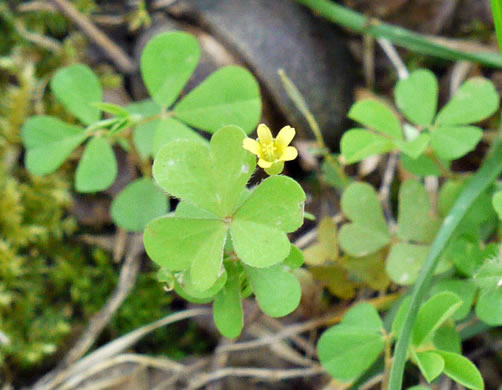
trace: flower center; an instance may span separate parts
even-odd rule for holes
[[[276,160],[276,156],[275,156],[277,148],[276,147],[273,141],[268,143],[262,144],[262,151],[266,159],[266,160],[271,162]]]

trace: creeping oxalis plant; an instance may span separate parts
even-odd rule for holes
[[[452,169],[452,163],[475,149],[484,136],[479,122],[486,120],[499,109],[499,95],[490,81],[480,77],[467,80],[438,112],[438,82],[434,74],[427,70],[418,70],[398,82],[395,89],[396,109],[376,99],[364,99],[355,103],[348,116],[365,127],[349,129],[341,139],[341,164],[350,164],[390,152],[397,154],[403,179],[396,192],[397,218],[384,214],[377,191],[367,183],[353,182],[344,187],[341,202],[341,210],[345,221],[340,228],[325,219],[319,227],[320,240],[305,251],[306,261],[316,272],[320,264],[324,273],[337,271],[337,279],[345,288],[334,289],[329,283],[330,291],[341,297],[350,293],[351,283],[365,279],[354,273],[349,264],[355,260],[383,268],[388,279],[397,285],[408,286],[424,282],[420,276],[440,232],[451,220],[455,207],[463,213],[456,228],[437,256],[433,282],[425,294],[426,301],[420,307],[411,331],[410,342],[402,359],[416,365],[427,382],[432,382],[442,373],[469,389],[484,389],[483,379],[475,365],[462,354],[461,336],[456,324],[466,327],[480,320],[487,326],[502,326],[502,269],[500,257],[500,218],[502,214],[502,195],[499,184],[487,185],[469,206],[454,206],[479,178],[469,173],[458,173]],[[319,340],[318,350],[321,363],[334,378],[345,383],[354,384],[373,367],[383,366],[383,388],[388,389],[391,368],[395,362],[392,352],[393,344],[401,340],[405,318],[412,304],[408,296],[398,302],[383,322],[376,308],[368,304],[357,305],[348,311],[341,323],[327,330]],[[436,198],[431,196],[421,180],[425,176],[441,178]],[[378,289],[386,289],[388,285],[381,283]]]
[[[216,71],[199,85],[180,98],[182,91],[195,70],[200,59],[200,47],[196,38],[189,34],[181,32],[170,32],[157,35],[146,46],[141,57],[141,74],[151,99],[123,107],[103,101],[103,88],[99,78],[87,65],[77,64],[66,67],[56,72],[50,82],[51,91],[57,99],[74,118],[70,124],[52,116],[42,115],[32,117],[23,125],[22,136],[26,150],[25,165],[33,175],[47,175],[57,170],[81,145],[85,143],[77,165],[75,179],[75,189],[82,193],[94,193],[106,190],[114,183],[118,173],[118,166],[113,147],[126,149],[143,177],[128,184],[113,201],[111,215],[117,225],[129,231],[142,231],[150,220],[166,213],[168,209],[167,198],[151,179],[151,159],[163,145],[174,140],[189,139],[207,142],[195,129],[213,133],[222,126],[231,124],[239,126],[248,134],[255,129],[261,114],[261,100],[258,84],[250,72],[239,66],[227,66]]]
[[[235,337],[240,334],[244,324],[242,299],[254,293],[261,309],[271,317],[286,316],[298,306],[301,295],[300,283],[289,270],[301,265],[303,261],[302,254],[290,243],[287,234],[298,229],[303,224],[305,193],[297,182],[286,176],[270,176],[254,188],[248,189],[246,185],[256,169],[256,158],[242,146],[247,136],[243,130],[235,126],[226,126],[217,131],[213,136],[209,145],[197,140],[180,140],[169,143],[160,150],[155,159],[153,172],[156,182],[168,193],[181,200],[174,214],[154,220],[146,228],[144,237],[146,252],[162,268],[161,275],[182,297],[197,302],[213,302],[214,320],[221,333],[228,337]]]

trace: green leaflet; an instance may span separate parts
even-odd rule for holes
[[[97,192],[105,189],[111,186],[115,180],[118,172],[117,163],[113,149],[108,140],[102,137],[97,136],[92,138],[86,147],[77,167],[75,182],[75,187],[79,192],[86,193]]]
[[[420,69],[411,73],[409,77],[398,81],[395,90],[395,101],[397,106],[407,119],[415,124],[425,126],[431,125],[436,113],[438,100],[438,83],[435,75],[430,71],[426,69]]]
[[[343,321],[339,324],[330,328],[322,334],[318,344],[318,350],[319,358],[323,367],[335,378],[343,382],[350,382],[361,376],[374,362],[383,351],[385,342],[382,330],[382,322],[375,308],[368,304],[359,304],[347,312]]]
[[[100,103],[103,98],[103,93],[100,81],[96,75],[87,65],[81,64],[77,64],[60,69],[52,78],[50,83],[52,91],[61,103],[84,124],[89,125],[99,120],[101,116],[101,112],[99,108],[93,105],[93,103]]]
[[[112,218],[116,224],[126,230],[138,232],[143,231],[148,223],[154,219],[167,213],[168,209],[168,200],[166,196],[155,184],[150,178],[142,178],[129,183],[117,196],[112,202],[111,211]]]
[[[248,135],[255,129],[261,114],[261,101],[258,83],[249,71],[243,68],[235,66],[228,66],[216,71],[181,100],[174,108],[175,116],[190,125],[213,133],[220,128],[227,125],[235,125],[244,129]]]
[[[160,105],[166,107],[172,105],[183,89],[197,66],[200,56],[200,48],[197,39],[188,33],[180,32],[168,32],[157,35],[149,41],[144,50],[141,57],[141,74],[147,88],[154,101]]]
[[[49,116],[33,116],[24,125],[22,129],[22,136],[27,152],[25,156],[25,163],[27,168],[32,174],[39,175],[45,175],[53,172],[61,166],[68,157],[87,137],[82,128],[68,124],[56,118]]]
[[[342,209],[346,216],[352,220],[352,223],[344,225],[340,231],[339,238],[342,249],[351,255],[356,256],[363,256],[372,253],[385,246],[389,243],[391,238],[382,210],[378,197],[375,191],[369,184],[363,183],[353,183],[347,187],[342,196]]]

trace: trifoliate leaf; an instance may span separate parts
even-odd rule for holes
[[[373,187],[365,183],[352,183],[344,192],[342,198],[342,209],[345,214],[352,222],[343,226],[339,234],[340,245],[344,251],[353,256],[364,256],[377,251],[388,244],[391,238],[382,210],[379,199]]]
[[[340,144],[342,154],[348,164],[351,164],[362,160],[372,156],[386,153],[394,149],[395,147],[394,143],[389,139],[381,135],[373,133],[364,129],[351,129],[343,134]]]
[[[368,127],[392,137],[396,139],[403,139],[403,135],[400,122],[394,111],[386,105],[375,99],[365,99],[357,102],[352,106],[348,114],[348,117]]]
[[[101,110],[92,104],[99,103],[103,100],[103,91],[100,81],[96,75],[87,65],[81,64],[77,64],[60,69],[53,77],[50,84],[52,91],[61,103],[74,115],[81,121],[87,125],[93,124],[99,120],[101,116]]]
[[[461,157],[473,150],[482,138],[482,131],[480,128],[471,126],[464,126],[462,127],[440,127],[431,132],[431,144],[438,157],[444,160],[453,160]]]
[[[25,165],[30,172],[35,175],[43,175],[51,173],[61,166],[66,159],[87,137],[86,133],[80,127],[68,124],[56,118],[48,116],[33,116],[24,125],[22,129],[22,136],[23,142],[27,150],[25,157]]]
[[[436,124],[440,126],[465,125],[478,122],[492,115],[499,108],[499,95],[491,81],[478,77],[466,81],[458,90],[455,95],[439,113],[436,120]]]
[[[299,228],[303,222],[303,206],[306,198],[303,190],[297,182],[285,176],[271,176],[262,182],[243,203],[234,215],[230,230],[235,251],[243,262],[253,267],[267,267],[282,261],[287,257],[290,251],[290,244],[286,234]]]
[[[111,211],[112,218],[117,225],[129,231],[139,232],[144,230],[147,224],[154,219],[167,213],[168,207],[168,202],[166,196],[150,178],[142,178],[129,183],[117,196],[112,202]]]
[[[300,302],[301,296],[301,287],[299,282],[295,276],[286,270],[283,265],[279,264],[266,268],[257,268],[246,266],[245,269],[256,297],[259,305],[263,312],[272,317],[281,317],[289,314],[297,308]]]
[[[199,44],[196,38],[188,33],[180,32],[168,32],[157,35],[149,41],[144,50],[141,57],[141,73],[146,86],[150,94],[155,102],[162,106],[167,107],[173,104],[185,86],[197,66],[200,56],[200,49]]]
[[[117,163],[113,149],[108,140],[102,137],[97,136],[92,138],[86,147],[79,162],[76,172],[75,187],[79,192],[85,193],[96,192],[104,190],[111,186],[115,180],[118,172],[118,168]]]
[[[159,151],[155,159],[153,170],[154,178],[160,186],[171,195],[190,202],[223,218],[232,215],[243,190],[256,167],[256,158],[250,153],[242,148],[242,142],[246,134],[240,129],[234,126],[227,126],[215,133],[209,146],[202,142],[190,140],[182,140],[169,143]]]
[[[261,114],[261,101],[258,83],[251,73],[245,69],[237,66],[227,66],[215,72],[182,99],[174,108],[175,117],[192,126],[212,133],[224,126],[231,125],[240,126],[248,135],[256,128]]]
[[[423,126],[431,125],[437,110],[438,94],[438,84],[436,76],[430,71],[426,69],[420,69],[412,72],[409,77],[398,81],[395,90],[395,101],[398,108],[406,117],[409,120],[415,124]]]

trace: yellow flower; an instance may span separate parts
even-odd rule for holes
[[[258,164],[260,167],[265,169],[268,174],[277,174],[283,171],[284,162],[293,160],[297,157],[298,153],[295,147],[289,145],[295,135],[295,129],[290,126],[286,126],[282,128],[275,139],[274,139],[270,130],[265,124],[260,124],[257,129],[258,139],[245,138],[243,141],[243,148],[258,156],[259,157]]]

